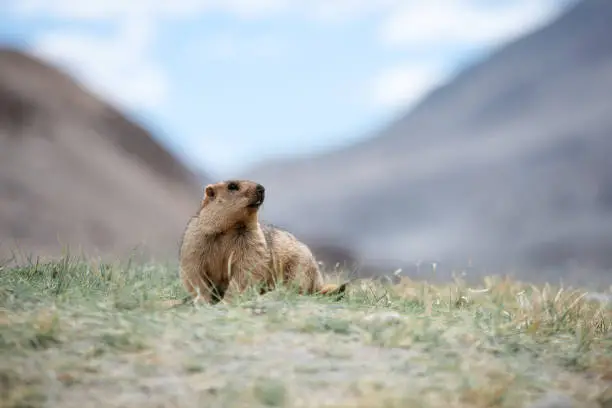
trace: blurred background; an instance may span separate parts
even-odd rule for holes
[[[265,184],[268,193],[261,219],[289,229],[309,244],[328,268],[339,262],[361,276],[389,274],[400,267],[408,276],[447,277],[451,271],[464,271],[470,276],[506,272],[522,278],[597,285],[612,284],[612,169],[608,156],[612,149],[612,2],[605,0],[427,0],[131,0],[1,0],[0,17],[0,258],[59,256],[63,250],[119,259],[138,251],[156,259],[176,259],[183,227],[198,208],[204,185],[226,178],[249,178]]]

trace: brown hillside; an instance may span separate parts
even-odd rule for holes
[[[5,257],[16,247],[25,254],[42,255],[59,255],[63,244],[92,253],[122,255],[138,246],[157,256],[175,256],[181,232],[188,217],[197,205],[201,194],[201,184],[193,173],[163,147],[144,129],[72,80],[69,76],[39,60],[13,49],[0,48],[0,256]]]

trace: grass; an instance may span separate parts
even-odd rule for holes
[[[582,291],[549,286],[535,286],[499,277],[486,277],[479,287],[469,288],[460,278],[440,286],[403,278],[399,284],[388,285],[371,281],[356,281],[343,301],[335,302],[324,298],[300,296],[283,288],[263,296],[247,293],[214,306],[179,304],[185,295],[173,265],[106,265],[66,257],[59,262],[0,269],[0,407],[307,407],[524,407],[550,393],[565,394],[580,406],[612,407],[612,311],[605,305],[587,298]]]

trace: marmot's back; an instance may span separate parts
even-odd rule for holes
[[[270,258],[271,266],[278,275],[282,275],[284,282],[295,282],[301,290],[310,293],[316,292],[321,290],[324,284],[322,275],[319,269],[317,262],[309,248],[295,237],[292,233],[269,224],[262,224],[261,226],[267,245],[270,249]]]

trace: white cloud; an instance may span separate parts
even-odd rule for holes
[[[47,17],[83,21],[102,20],[145,13],[154,18],[187,18],[210,12],[220,12],[244,18],[257,18],[268,17],[284,13],[290,13],[303,17],[334,21],[357,18],[392,11],[399,5],[414,0],[160,0],[156,1],[152,0],[91,0],[87,1],[67,0],[8,0],[13,2],[13,9],[24,15],[32,15],[36,14]]]
[[[143,19],[127,19],[122,22],[115,33],[109,37],[104,37],[87,34],[80,30],[65,30],[51,31],[41,35],[33,49],[34,53],[55,63],[73,74],[96,93],[124,108],[141,108],[148,109],[157,107],[163,102],[168,90],[168,82],[163,72],[149,56],[149,47],[152,37],[151,27]]]
[[[268,18],[292,16],[332,24],[373,17],[379,24],[379,38],[381,44],[408,50],[412,47],[444,50],[454,45],[488,47],[513,38],[553,17],[559,0],[508,0],[502,4],[477,0],[452,1],[448,0],[160,0],[54,0],[9,0],[9,8],[23,16],[53,18],[74,23],[104,22],[119,27],[114,36],[105,38],[85,34],[81,30],[51,32],[43,35],[36,47],[39,53],[65,65],[70,65],[84,81],[98,91],[126,105],[151,108],[162,103],[170,84],[159,64],[151,56],[151,41],[159,22],[193,19],[212,12],[225,13],[238,18]],[[413,64],[388,68],[374,78],[370,95],[376,103],[395,108],[399,104],[409,105],[446,77],[443,69],[416,60]],[[282,51],[282,37],[239,38],[229,35],[220,34],[198,45],[205,49],[207,58],[232,59],[245,56],[266,57],[277,55]]]
[[[322,0],[318,1],[314,0],[305,0],[301,4],[301,12],[318,21],[330,23],[337,23],[355,20],[366,17],[379,17],[391,13],[392,15],[398,6],[409,0]]]
[[[285,45],[280,38],[269,36],[264,36],[245,38],[240,37],[226,33],[210,37],[198,43],[197,47],[202,49],[204,54],[207,59],[218,60],[235,60],[241,58],[268,58],[278,56],[284,51]]]
[[[86,1],[68,0],[13,0],[13,9],[17,12],[27,16],[36,15],[74,21],[99,21],[138,15],[156,19],[182,19],[196,16],[209,12],[223,12],[242,17],[249,18],[259,17],[285,10],[291,2],[286,0],[143,0],[90,0]]]
[[[408,109],[417,102],[421,97],[435,86],[441,83],[449,75],[449,71],[441,66],[430,64],[406,64],[402,66],[398,66],[386,69],[379,73],[372,82],[371,87],[371,97],[374,103],[389,109]]]
[[[485,3],[471,0],[461,2],[444,0],[408,1],[385,20],[380,29],[380,36],[384,43],[397,46],[437,47],[451,45],[492,46],[520,35],[553,17],[557,8],[553,3],[543,0],[515,0],[504,5],[493,5],[493,2],[483,7]]]
[[[422,1],[406,0],[383,20],[379,32],[381,43],[406,50],[429,50],[435,53],[453,51],[459,47],[471,47],[490,48],[515,38],[555,17],[556,12],[560,10],[557,4],[544,0],[515,0],[504,5],[490,3],[486,7],[484,2],[473,0],[462,1],[434,0]],[[375,104],[383,107],[408,109],[434,87],[439,86],[450,77],[450,70],[440,65],[423,63],[417,59],[412,63],[391,67],[379,73],[373,80],[371,96]],[[447,60],[443,66],[448,67],[453,65],[453,61]]]
[[[158,26],[162,21],[196,18],[208,12],[224,12],[240,18],[256,18],[282,12],[291,3],[285,0],[129,0],[90,0],[86,1],[66,0],[9,0],[8,10],[26,18],[50,18],[72,23],[71,29],[58,29],[43,33],[33,45],[33,51],[40,56],[55,63],[73,74],[94,91],[125,108],[145,109],[154,108],[163,103],[169,89],[169,81],[162,67],[151,55],[152,40]],[[257,57],[273,56],[280,51],[279,44],[270,38],[248,39],[244,41],[229,37],[210,40],[211,56],[218,58],[234,58],[244,53]],[[89,23],[104,23],[116,28],[112,36],[91,35]]]

